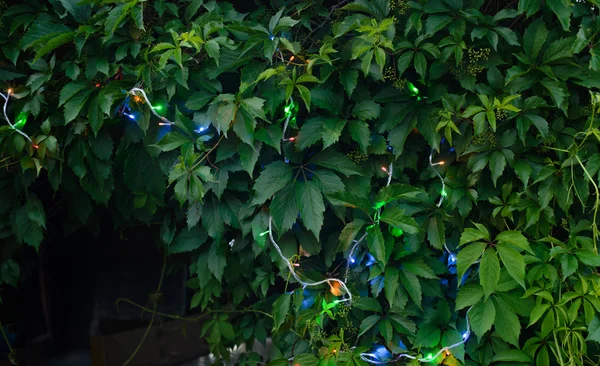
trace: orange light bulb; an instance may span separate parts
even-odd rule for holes
[[[12,88],[9,88],[8,90],[8,94],[12,94],[13,91]]]
[[[291,141],[295,141],[295,137],[291,137],[287,140]]]
[[[386,173],[388,173],[388,172],[387,168],[386,168],[382,166],[381,169],[383,171]]]

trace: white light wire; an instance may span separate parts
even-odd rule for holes
[[[472,307],[467,310],[465,318],[466,322],[466,331],[462,335],[463,340],[446,347],[444,347],[434,355],[423,358],[418,358],[414,356],[407,354],[401,354],[390,360],[384,360],[386,361],[379,360],[378,356],[372,353],[360,353],[360,359],[368,363],[378,365],[383,364],[394,363],[398,361],[403,358],[415,359],[421,362],[430,362],[434,360],[441,354],[466,343],[468,341],[470,334],[470,326],[469,319],[468,315],[472,308]]]
[[[3,111],[4,117],[7,122],[12,129],[23,136],[24,137],[35,147],[36,146],[35,144],[29,136],[25,133],[16,128],[11,122],[7,114],[7,107],[9,100],[11,92],[9,90],[6,95],[2,93],[0,93],[0,97],[1,95],[5,100],[4,106],[3,107]]]
[[[290,260],[284,256],[279,246],[274,239],[273,235],[272,224],[272,218],[270,215],[269,220],[269,237],[272,244],[275,248],[282,259],[286,264],[290,272],[297,282],[304,287],[310,287],[319,286],[326,283],[329,284],[332,282],[336,282],[340,284],[340,285],[346,293],[348,297],[341,300],[336,300],[336,304],[337,303],[347,302],[352,303],[352,294],[348,289],[344,281],[340,280],[336,278],[329,278],[321,281],[313,282],[307,282],[302,280],[299,276],[294,269],[292,264]]]
[[[174,125],[174,123],[170,121],[165,117],[162,116],[157,113],[156,114],[155,108],[151,103],[147,96],[145,91],[142,89],[137,87],[133,87],[129,92],[130,94],[137,95],[136,93],[138,92],[142,95],[146,102],[149,106],[151,111],[155,116],[163,121],[161,124],[164,125]]]
[[[429,162],[430,166],[440,180],[442,184],[442,193],[437,204],[437,207],[441,207],[442,204],[444,200],[445,195],[445,183],[443,178],[440,174],[434,167],[435,166],[444,164],[444,162],[433,163],[432,161],[433,157],[434,149],[432,149],[429,158]]]

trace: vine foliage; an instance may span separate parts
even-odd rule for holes
[[[600,106],[600,23],[596,1],[571,3],[567,0],[437,0],[275,1],[243,13],[226,1],[61,0],[25,0],[14,5],[0,4],[1,24],[0,87],[11,90],[6,113],[17,129],[31,136],[33,144],[5,123],[0,126],[0,197],[1,283],[18,286],[20,267],[14,256],[26,245],[38,249],[50,232],[46,226],[58,203],[64,202],[69,213],[64,225],[68,232],[84,227],[97,232],[99,208],[109,209],[115,227],[160,222],[154,233],[169,257],[182,256],[190,260],[191,307],[204,311],[203,334],[217,360],[229,359],[231,346],[273,338],[268,360],[253,352],[242,355],[239,363],[365,365],[359,354],[369,351],[383,362],[403,353],[421,357],[462,340],[467,312],[473,335],[463,344],[428,361],[435,364],[596,365],[600,362],[600,286],[598,244],[600,133],[596,116]],[[336,303],[343,292],[335,283],[304,289],[298,285],[266,235],[272,217],[274,238],[299,275],[312,282],[345,276],[354,301]],[[151,103],[127,91],[136,87],[145,90]],[[50,199],[39,192],[47,184],[56,193]],[[163,125],[157,114],[175,122]]]

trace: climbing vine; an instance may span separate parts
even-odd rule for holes
[[[115,228],[147,223],[169,259],[176,255],[189,261],[191,306],[203,314],[187,320],[203,322],[203,335],[218,363],[229,359],[232,346],[273,340],[269,356],[247,353],[237,362],[258,365],[359,365],[401,362],[455,365],[597,365],[600,361],[600,290],[598,233],[600,150],[599,110],[600,64],[598,4],[594,1],[373,0],[339,1],[277,0],[242,11],[243,2],[140,0],[25,0],[14,4],[0,3],[0,86],[3,122],[0,126],[0,283],[18,287],[20,268],[16,255],[27,245],[38,250],[50,234],[45,224],[58,205],[65,205],[67,232],[82,228],[97,231],[99,208],[110,211]],[[120,304],[151,312],[152,319],[181,317],[156,312],[157,292],[147,307],[122,298]],[[52,197],[40,194],[41,186],[51,186]]]

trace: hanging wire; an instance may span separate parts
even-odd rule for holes
[[[441,175],[434,167],[440,165],[445,165],[444,161],[436,162],[438,163],[433,163],[432,158],[433,160],[434,149],[432,149],[430,154],[429,157],[429,162],[430,166],[440,180],[442,187],[441,194],[437,204],[437,207],[441,207],[442,204],[446,195],[445,185],[445,181]]]
[[[470,337],[471,331],[470,332],[469,312],[471,311],[472,307],[467,310],[465,318],[466,324],[466,331],[462,335],[462,341],[453,344],[442,348],[436,354],[421,358],[407,354],[401,354],[390,360],[380,360],[376,354],[370,353],[361,353],[360,356],[361,360],[371,364],[379,365],[383,364],[394,363],[404,358],[412,359],[421,362],[430,362],[434,360],[441,354],[466,343]]]
[[[0,96],[4,98],[3,114],[5,119],[10,127],[15,131],[20,134],[29,141],[34,148],[38,148],[38,147],[28,135],[22,131],[16,128],[11,122],[7,114],[7,107],[12,90],[10,89],[9,89],[6,94],[0,93]]]
[[[272,218],[270,215],[269,220],[269,230],[268,232],[270,240],[272,244],[275,248],[282,259],[286,264],[290,272],[299,284],[304,287],[302,288],[319,286],[323,284],[329,284],[332,282],[336,282],[340,284],[340,285],[346,293],[347,297],[343,299],[334,301],[337,303],[347,302],[352,303],[353,298],[351,293],[348,289],[344,281],[336,278],[329,278],[321,281],[313,282],[307,282],[302,280],[296,272],[290,260],[284,256],[279,246],[274,239],[273,235],[272,224]]]
[[[158,124],[160,125],[174,125],[175,123],[168,120],[167,118],[160,115],[155,111],[155,107],[151,103],[144,90],[138,87],[133,87],[129,92],[129,93],[135,95],[139,95],[136,93],[140,93],[143,97],[150,108],[150,111],[158,118],[162,120],[162,122]]]

